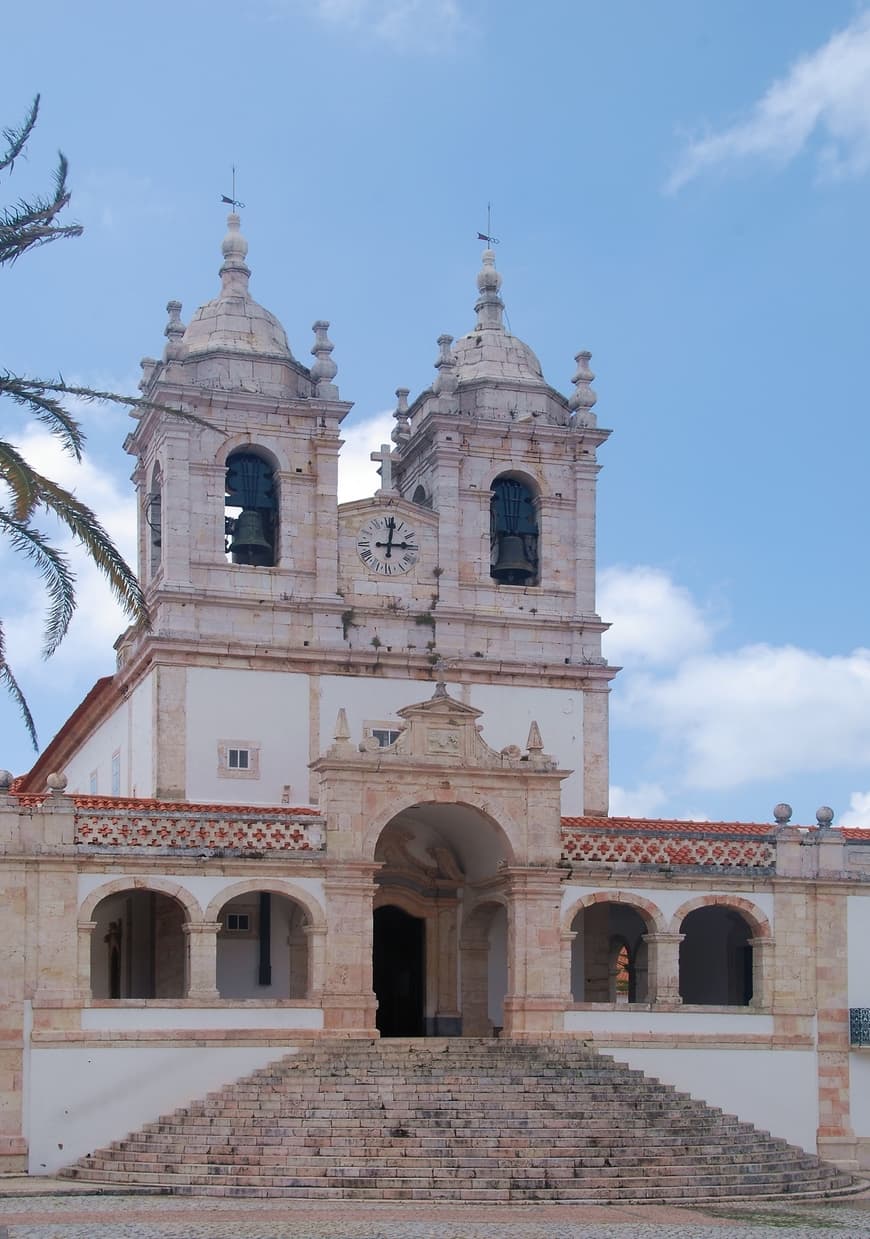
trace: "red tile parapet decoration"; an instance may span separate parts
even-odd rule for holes
[[[315,810],[307,808],[282,808],[137,801],[118,798],[75,797],[75,843],[92,847],[191,850],[237,854],[261,854],[267,852],[324,852],[326,837],[324,823]]]
[[[562,860],[579,864],[686,866],[774,870],[776,858],[774,827],[767,824],[674,821],[670,820],[564,817],[562,821]]]

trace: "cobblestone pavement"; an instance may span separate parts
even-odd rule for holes
[[[863,1197],[833,1203],[732,1205],[695,1209],[649,1206],[590,1207],[553,1205],[457,1206],[351,1203],[246,1201],[130,1195],[117,1196],[8,1194],[14,1189],[0,1187],[0,1239],[784,1239],[819,1239],[826,1232],[844,1239],[870,1236],[870,1199]]]

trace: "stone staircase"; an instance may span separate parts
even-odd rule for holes
[[[851,1177],[790,1145],[576,1043],[462,1039],[391,1040],[326,1042],[281,1060],[85,1158],[62,1172],[68,1178],[105,1184],[133,1184],[180,1194],[339,1199],[472,1201],[663,1202],[822,1196],[856,1190]]]

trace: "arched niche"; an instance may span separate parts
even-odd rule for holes
[[[571,920],[572,944],[571,979],[572,998],[576,1002],[624,1003],[644,1003],[650,1000],[647,936],[654,931],[655,922],[646,909],[625,901],[615,901],[601,897],[580,908]]]
[[[227,897],[212,913],[219,924],[216,958],[217,989],[221,997],[234,1000],[263,999],[284,1001],[307,998],[311,988],[311,964],[309,956],[311,918],[302,903],[284,892],[254,886]]]
[[[681,922],[679,931],[683,938],[679,950],[679,992],[681,1000],[687,1004],[728,1006],[749,1006],[755,994],[754,972],[753,927],[740,909],[721,903],[698,907],[686,914]]]
[[[146,528],[147,562],[149,575],[153,576],[157,571],[162,561],[163,523],[163,487],[161,466],[157,463],[153,468],[150,485],[145,501],[144,519]]]

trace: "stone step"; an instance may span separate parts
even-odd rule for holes
[[[520,1200],[689,1200],[831,1194],[849,1189],[851,1180],[813,1157],[585,1047],[551,1043],[432,1039],[424,1041],[322,1043],[267,1067],[139,1130],[63,1172],[87,1182],[123,1183],[205,1194],[356,1199]]]

